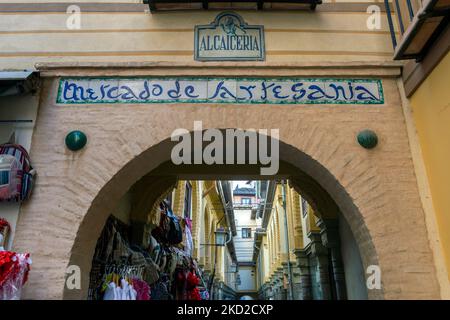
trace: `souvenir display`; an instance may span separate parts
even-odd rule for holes
[[[161,202],[159,215],[159,224],[152,231],[148,241],[148,248],[128,242],[128,226],[111,216],[108,220],[97,244],[90,277],[89,299],[94,300],[193,300],[209,299],[208,294],[196,262],[192,257],[193,244],[191,231],[192,223],[189,219],[176,216],[166,202]]]
[[[31,264],[30,253],[23,254],[5,250],[8,234],[10,230],[10,225],[7,220],[0,218],[0,300],[20,300],[22,288],[27,280]]]
[[[15,201],[19,202],[29,199],[32,190],[35,172],[31,165],[30,157],[24,147],[16,144],[4,144],[0,146],[0,201]]]

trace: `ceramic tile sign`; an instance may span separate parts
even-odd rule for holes
[[[231,12],[225,12],[218,15],[212,23],[208,25],[199,25],[195,27],[194,46],[194,58],[198,61],[261,61],[265,60],[264,27],[257,25],[248,25],[239,14]]]
[[[384,104],[384,99],[381,79],[339,79],[317,78],[192,78],[188,77],[168,78],[138,77],[130,78],[116,77],[114,78],[61,78],[59,82],[59,88],[57,96],[57,103],[64,104],[85,104],[138,103],[143,104],[166,103],[216,103],[239,104]]]

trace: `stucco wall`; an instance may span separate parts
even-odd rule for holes
[[[413,95],[410,100],[410,103],[421,146],[432,195],[433,203],[437,219],[442,249],[446,262],[447,270],[450,270],[450,221],[450,197],[448,196],[450,184],[450,169],[449,165],[450,153],[450,92],[448,89],[448,80],[450,68],[450,52],[447,55]],[[448,278],[450,282],[450,274],[447,272]]]
[[[220,11],[191,11],[149,14],[147,5],[139,5],[137,0],[127,1],[98,0],[94,1],[82,0],[70,1],[70,4],[79,4],[81,9],[80,22],[80,29],[69,29],[65,26],[71,16],[65,12],[69,5],[68,1],[29,0],[29,5],[15,5],[13,0],[0,0],[0,69],[32,69],[37,62],[70,62],[74,61],[91,62],[110,62],[165,61],[188,62],[193,61],[194,35],[194,25],[210,24]],[[266,61],[271,62],[302,61],[392,61],[392,47],[389,30],[385,13],[381,12],[381,29],[371,30],[367,29],[367,19],[371,16],[366,11],[369,6],[374,4],[383,9],[384,5],[379,1],[326,1],[317,8],[316,12],[302,11],[248,11],[236,10],[249,24],[264,25],[267,56]],[[11,4],[7,7],[2,7],[1,3]]]

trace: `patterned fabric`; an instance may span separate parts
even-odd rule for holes
[[[15,144],[4,144],[0,146],[0,154],[8,154],[14,156],[18,161],[21,165],[21,170],[26,171],[24,172],[29,172],[32,168],[29,158],[28,152],[22,146]]]
[[[167,276],[168,275],[164,275],[162,278],[151,287],[152,297],[153,300],[172,300],[172,296],[170,293],[170,281]]]
[[[0,251],[0,300],[19,300],[22,287],[27,280],[31,262],[30,255],[28,254],[21,254],[9,251]]]
[[[11,155],[0,154],[0,201],[19,201],[21,193],[22,183],[21,185],[22,177],[22,172],[20,169],[20,165],[15,157]]]
[[[200,294],[201,300],[209,300],[209,292],[206,290],[202,290],[204,291],[200,291]]]
[[[8,278],[9,277],[13,274],[14,270],[15,263],[13,259],[15,256],[15,252],[5,251],[0,251],[0,287],[3,287],[4,284]]]
[[[10,175],[8,170],[3,170],[1,171],[0,172],[0,185],[4,185],[9,184],[10,178],[9,180]]]
[[[15,157],[19,164],[19,167],[17,171],[17,175],[19,182],[17,185],[17,193],[19,194],[19,198],[15,201],[23,201],[29,198],[32,189],[33,183],[33,179],[34,171],[31,165],[30,159],[27,151],[22,146],[15,144],[4,144],[0,146],[0,155],[9,155]]]
[[[104,272],[104,268],[101,264],[97,263],[94,262],[91,269],[90,276],[90,280],[88,294],[88,300],[98,300],[102,297],[101,296],[97,289],[101,286],[102,280],[102,276]]]

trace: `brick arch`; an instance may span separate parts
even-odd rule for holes
[[[97,149],[88,148],[75,155],[67,153],[65,157],[73,156],[72,162],[59,173],[67,179],[62,190],[51,189],[45,176],[38,182],[33,201],[23,207],[14,246],[22,251],[31,251],[35,262],[30,278],[29,287],[25,289],[25,298],[86,298],[88,278],[82,277],[82,290],[66,290],[64,273],[68,265],[77,264],[88,275],[97,239],[109,214],[123,194],[140,179],[150,172],[158,172],[158,168],[169,160],[174,143],[162,133],[169,130],[161,130],[158,136],[149,137],[139,130],[145,130],[136,125],[136,130],[126,131],[108,141],[94,138],[92,143]],[[318,213],[324,216],[341,212],[348,222],[359,246],[364,267],[371,264],[380,265],[383,276],[383,290],[369,291],[369,298],[374,299],[400,297],[408,297],[409,289],[414,294],[421,293],[423,297],[438,297],[438,288],[434,274],[429,272],[409,274],[397,268],[392,268],[390,259],[393,251],[398,255],[402,265],[417,270],[430,269],[431,255],[427,241],[422,209],[412,200],[401,193],[386,195],[386,191],[381,187],[383,180],[387,179],[375,161],[367,156],[367,151],[340,141],[337,148],[335,139],[327,138],[324,133],[319,136],[321,147],[301,139],[297,133],[280,142],[280,160],[288,165],[293,186],[315,205]],[[419,218],[420,231],[415,240],[420,249],[417,255],[412,250],[405,253],[394,251],[389,243],[398,244],[411,236],[410,231],[396,224],[391,225],[389,231],[378,219],[389,219],[395,213],[400,215],[407,210],[411,217]],[[48,160],[39,148],[39,144],[46,144],[40,135],[38,126],[33,146],[38,146],[34,155],[38,166],[48,164]],[[51,250],[55,235],[61,238],[59,250]],[[360,166],[348,171],[346,165],[357,162]],[[121,141],[123,145],[119,153],[114,147]],[[408,195],[414,194],[414,188],[405,188]],[[46,213],[55,218],[55,222],[44,217]],[[53,272],[52,281],[48,281],[47,272]],[[47,210],[43,211],[39,206],[48,203]],[[396,207],[391,208],[387,205],[393,200]],[[45,191],[56,194],[52,199]],[[59,228],[56,234],[52,226]],[[44,260],[53,257],[53,262]],[[424,290],[423,283],[429,283]],[[58,215],[62,210],[66,215]],[[372,218],[379,212],[378,218]]]

